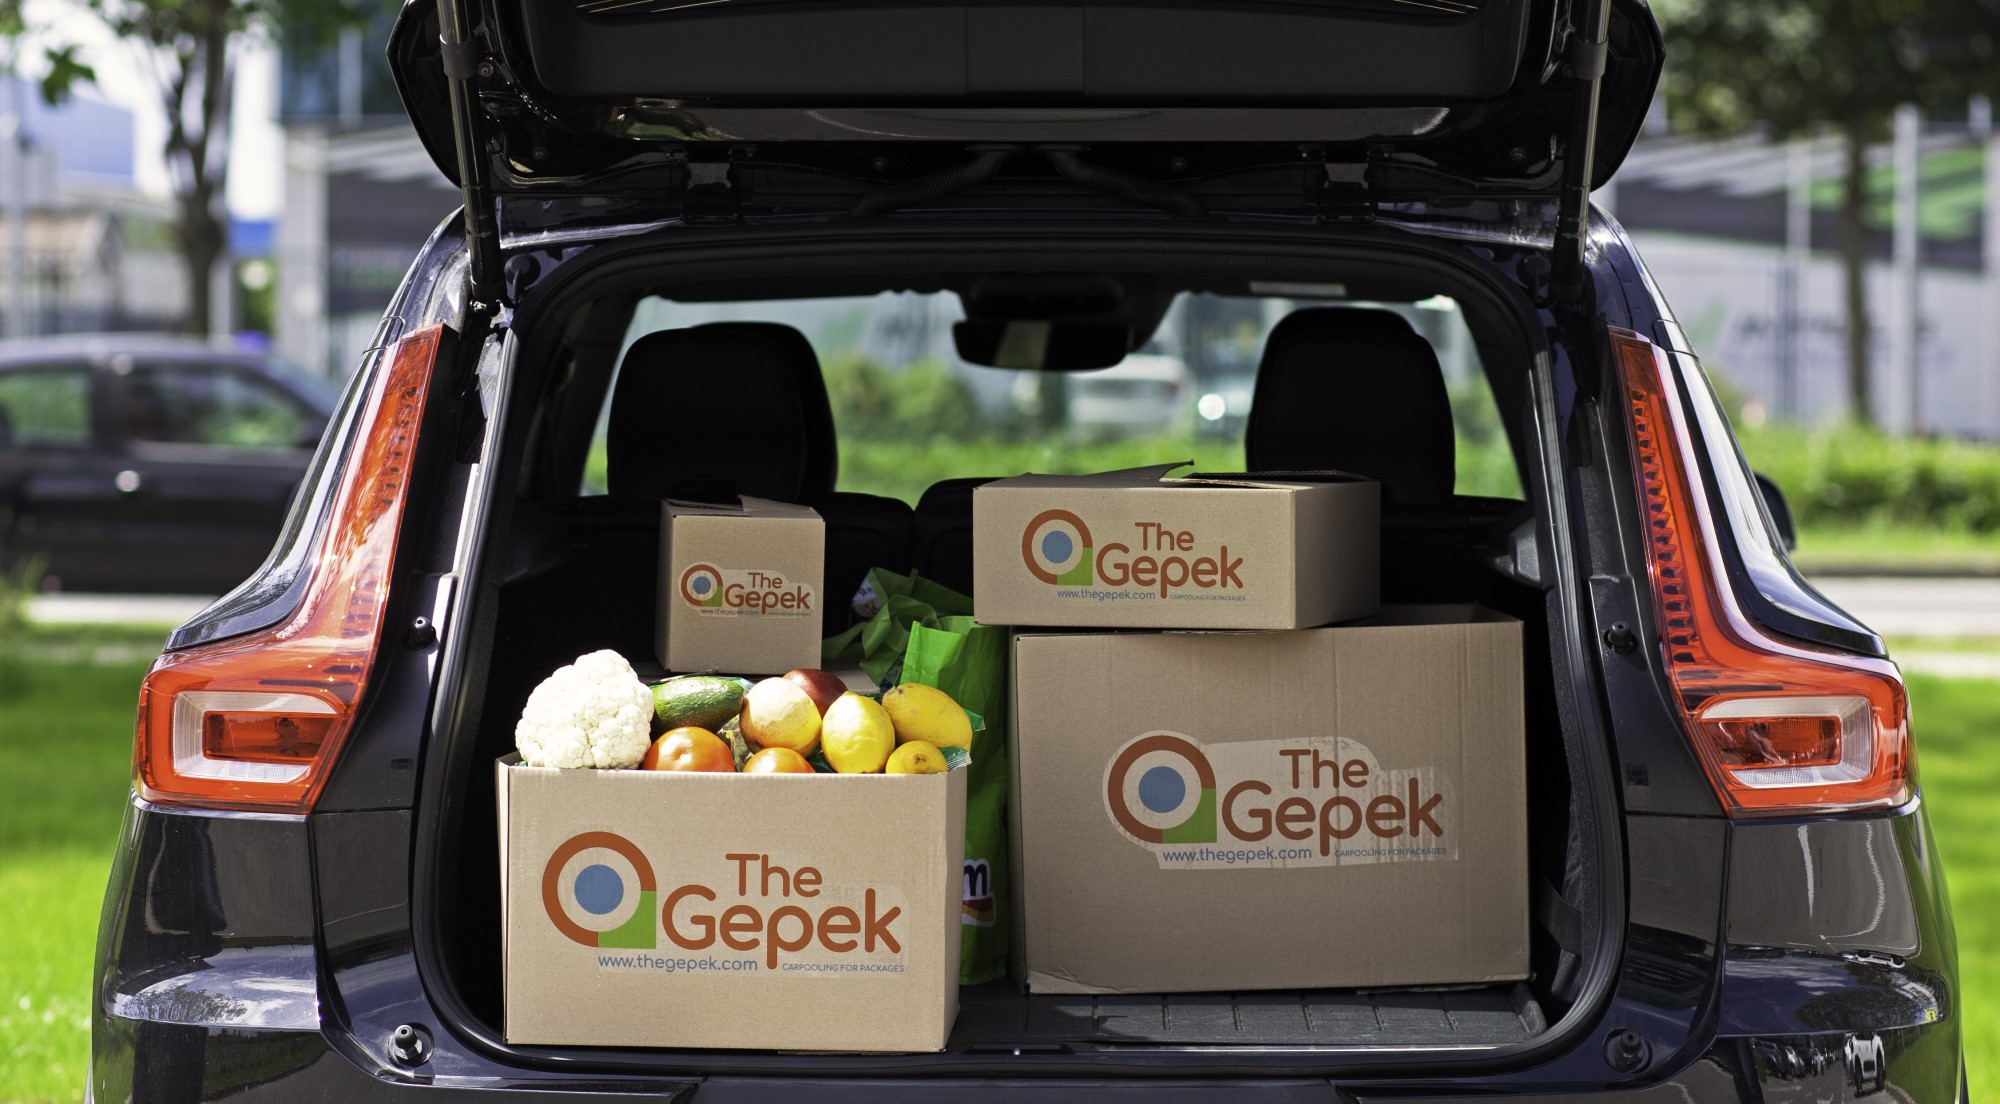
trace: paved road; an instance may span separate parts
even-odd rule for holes
[[[1827,596],[1879,633],[1891,636],[1948,637],[2000,637],[2000,578],[1925,578],[1841,577],[1816,579],[1814,584]]]
[[[2000,638],[2000,578],[1967,578],[1834,577],[1815,580],[1826,595],[1880,633],[1889,636],[1939,639],[1969,637]],[[29,605],[29,617],[44,623],[132,623],[175,626],[201,610],[211,599],[200,596],[57,594],[34,598]],[[1906,669],[1927,671],[1947,676],[2000,678],[2000,651],[1986,650],[1973,652],[1926,650],[1919,646],[1898,648],[1897,657]]]
[[[1898,636],[1958,637],[2000,637],[2000,578],[1928,578],[1838,577],[1816,580],[1816,585],[1828,596],[1882,634]],[[212,599],[202,596],[58,594],[39,597],[30,601],[30,617],[48,623],[138,623],[175,625],[195,614]]]
[[[186,621],[214,600],[211,596],[91,594],[61,593],[34,597],[26,604],[29,620],[46,624],[126,624],[176,626]]]

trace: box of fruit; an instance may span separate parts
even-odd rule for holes
[[[942,1050],[956,1016],[967,752],[975,719],[932,687],[894,687],[877,700],[818,670],[755,682],[711,676],[683,677],[649,688],[616,653],[599,651],[557,671],[532,693],[516,731],[517,752],[496,764],[503,896],[505,1034],[516,1044],[912,1052]]]

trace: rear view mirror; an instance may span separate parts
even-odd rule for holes
[[[1783,491],[1775,481],[1762,473],[1752,472],[1765,505],[1767,513],[1779,535],[1787,552],[1796,551],[1797,539],[1794,518],[1788,501]]]
[[[1114,322],[1007,320],[965,320],[954,325],[954,337],[960,360],[974,364],[1012,369],[1064,372],[1087,371],[1111,367],[1123,361],[1132,348],[1132,329]]]

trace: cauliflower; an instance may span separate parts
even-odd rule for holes
[[[515,729],[516,744],[525,765],[538,767],[624,769],[638,766],[651,743],[653,691],[637,677],[629,663],[615,651],[599,650],[555,671],[532,691]]]

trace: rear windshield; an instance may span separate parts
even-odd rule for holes
[[[655,296],[640,301],[624,337],[624,350],[646,334],[722,321],[778,322],[801,331],[817,353],[831,402],[839,448],[839,490],[888,496],[913,504],[936,482],[970,474],[1093,472],[1190,459],[1200,471],[1238,471],[1246,466],[1243,443],[1267,333],[1293,310],[1328,304],[1283,298],[1181,293],[1175,297],[1150,341],[1114,367],[1085,372],[1020,371],[968,364],[956,355],[952,326],[966,317],[958,295],[893,292],[871,296],[746,302],[683,302]],[[1456,301],[1439,295],[1416,303],[1340,303],[1397,314],[1434,347],[1445,379],[1456,433],[1456,491],[1459,495],[1522,498],[1519,477],[1483,366]],[[607,404],[599,420],[580,489],[585,496],[605,493]]]

